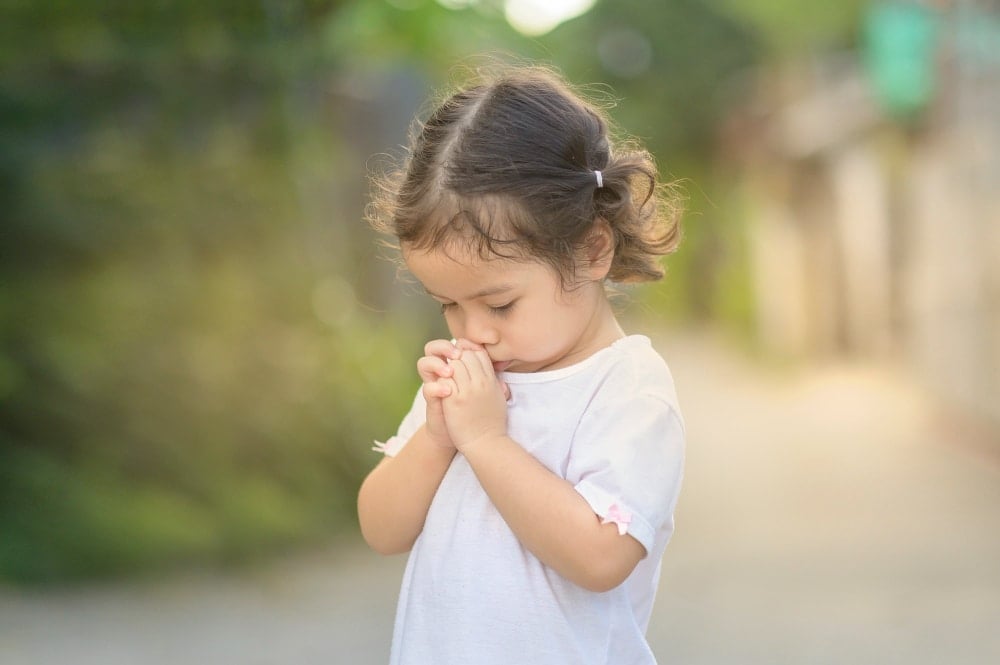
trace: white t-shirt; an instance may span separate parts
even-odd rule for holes
[[[570,481],[600,517],[613,522],[640,542],[648,553],[622,585],[603,594],[584,590],[546,566],[521,544],[485,493],[464,456],[456,454],[438,489],[407,563],[397,609],[390,661],[395,665],[467,665],[648,664],[656,662],[644,638],[659,578],[660,560],[673,530],[673,515],[683,472],[684,432],[670,370],[645,336],[628,336],[575,365],[546,372],[501,374],[513,394],[508,407],[508,433],[552,472]],[[425,420],[425,403],[420,392],[396,435],[383,445],[386,455],[395,455]]]

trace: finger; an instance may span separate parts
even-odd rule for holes
[[[473,352],[473,353],[479,364],[480,368],[483,372],[485,376],[492,378],[495,377],[495,372],[493,368],[492,360],[484,349]]]
[[[449,378],[444,378],[436,380],[435,384],[441,394],[442,399],[450,396],[458,392],[457,387],[454,380]]]
[[[456,358],[461,354],[458,348],[451,341],[442,339],[430,340],[425,345],[424,350],[425,356],[435,356],[443,359]]]
[[[498,384],[503,393],[505,401],[511,401],[512,395],[508,384],[498,378],[497,381]]]
[[[425,382],[432,381],[439,377],[450,377],[453,371],[450,365],[446,361],[434,356],[425,356],[417,360],[417,369],[421,380]]]
[[[480,350],[484,350],[484,347],[469,340],[464,338],[458,338],[455,342],[456,347],[461,350],[468,350],[473,351]]]
[[[442,399],[451,395],[452,391],[450,385],[441,380],[425,383],[422,386],[423,397],[429,402],[436,399]]]
[[[451,378],[454,382],[456,387],[456,392],[462,392],[463,387],[467,387],[471,384],[472,378],[468,364],[470,362],[467,358],[467,352],[463,352],[463,356],[452,362],[450,366],[453,370],[453,374]]]
[[[492,368],[492,363],[488,355],[484,350],[473,351],[469,350],[463,352],[461,359],[462,363],[468,371],[471,378],[479,384],[483,384],[494,381],[495,375]]]
[[[484,350],[478,351],[463,351],[462,362],[469,372],[471,381],[473,385],[480,389],[487,389],[495,387],[496,379],[496,375],[493,369],[492,362],[488,355]]]

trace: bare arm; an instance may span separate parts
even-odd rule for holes
[[[506,404],[486,352],[466,350],[458,362],[453,363],[452,395],[443,401],[445,418],[452,441],[469,462],[482,486],[521,543],[544,563],[578,585],[592,591],[606,591],[621,584],[645,555],[645,548],[632,536],[621,536],[615,524],[602,524],[587,501],[575,490],[572,484],[551,472],[506,434]]]
[[[507,523],[523,545],[544,563],[578,585],[592,591],[607,591],[621,584],[645,555],[645,548],[633,537],[620,535],[615,524],[603,524],[587,501],[575,490],[572,484],[551,472],[508,436],[480,439],[461,448],[481,484]]]
[[[441,446],[429,436],[424,424],[395,457],[386,457],[369,474],[361,486],[358,499],[358,511],[362,534],[371,548],[382,554],[394,554],[409,551],[422,529],[432,499],[456,452],[454,448]]]
[[[460,357],[460,350],[449,341],[437,339],[426,343],[423,356],[417,362],[418,373],[423,383],[422,391],[426,404],[426,420],[395,457],[387,457],[367,476],[359,492],[358,511],[362,534],[371,548],[382,554],[394,554],[409,551],[421,531],[432,500],[456,452],[444,422],[442,399],[450,394],[450,386],[437,381],[454,373],[450,361]]]

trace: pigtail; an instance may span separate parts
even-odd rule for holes
[[[615,253],[608,276],[608,280],[619,283],[653,281],[663,278],[665,273],[659,258],[675,251],[679,243],[681,206],[673,188],[663,186],[659,183],[655,164],[651,155],[643,149],[631,149],[612,156],[602,173],[603,186],[594,191],[594,216],[607,222],[614,236]]]

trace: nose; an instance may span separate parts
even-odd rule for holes
[[[499,339],[498,331],[495,325],[491,322],[487,316],[477,313],[467,315],[464,319],[462,327],[463,328],[461,336],[481,346],[490,346],[496,344]]]

